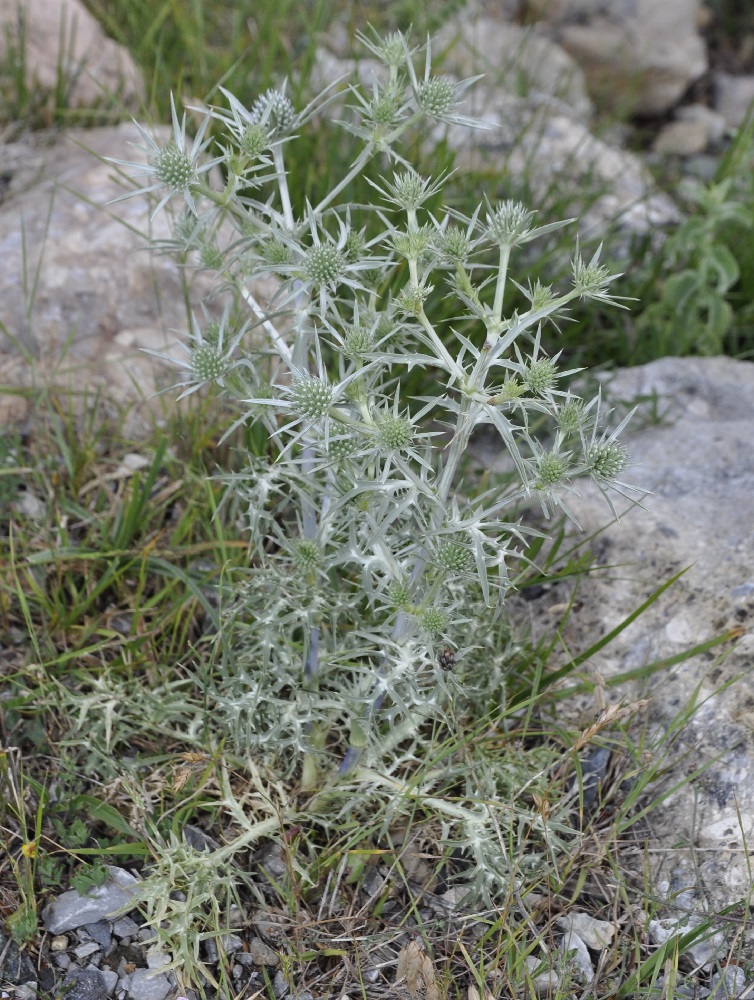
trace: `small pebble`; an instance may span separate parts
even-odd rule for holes
[[[84,969],[72,966],[67,972],[64,981],[64,985],[70,984],[71,988],[65,994],[67,1000],[106,1000],[107,995],[107,987],[101,972],[95,969]]]
[[[108,969],[104,969],[99,971],[104,980],[107,990],[108,996],[112,996],[119,982],[119,977],[115,971]]]
[[[275,975],[272,986],[273,992],[277,1000],[281,1000],[289,991],[289,986],[281,970],[278,970]]]
[[[65,953],[61,953],[54,956],[53,960],[56,966],[62,970],[67,970],[71,964],[71,960],[69,956]]]
[[[74,955],[79,959],[82,959],[94,954],[100,950],[99,944],[95,941],[89,941],[80,945],[73,950]]]
[[[68,947],[69,943],[68,938],[64,935],[54,936],[49,947],[52,952],[64,952]]]
[[[132,1000],[164,1000],[171,989],[170,982],[164,974],[155,974],[147,969],[137,969],[131,976],[129,994]]]
[[[147,955],[146,959],[148,969],[159,969],[169,964],[172,960],[172,956],[170,954],[157,950],[159,951],[150,951]]]
[[[18,1000],[35,1000],[37,993],[37,985],[34,981],[29,983],[23,984],[17,986],[14,991],[14,997]]]
[[[136,922],[129,917],[121,917],[112,924],[112,932],[118,939],[131,938],[138,934],[139,928]]]
[[[746,975],[743,968],[735,966],[728,966],[722,975],[718,973],[711,978],[710,985],[710,1000],[727,1000],[744,994],[746,985]]]
[[[112,938],[108,921],[101,920],[96,922],[85,925],[85,929],[89,935],[91,939],[99,944],[103,951],[107,951],[110,946]]]

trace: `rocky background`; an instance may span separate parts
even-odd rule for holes
[[[667,670],[651,692],[649,749],[658,746],[691,704],[700,706],[670,748],[667,797],[655,818],[651,845],[657,892],[675,901],[680,917],[740,902],[752,887],[748,858],[754,850],[754,632],[754,365],[740,360],[668,358],[605,378],[604,393],[620,409],[641,401],[639,414],[626,438],[634,463],[625,478],[650,491],[639,509],[626,502],[619,522],[606,525],[604,502],[586,491],[571,502],[583,530],[600,532],[594,547],[600,571],[582,582],[574,610],[563,628],[564,642],[575,654],[615,627],[669,577],[685,568],[683,578],[608,647],[590,675],[595,685],[728,632],[731,640],[722,659],[715,648]],[[754,36],[726,46],[714,32],[714,9],[694,0],[472,0],[439,34],[438,49],[447,48],[444,70],[462,77],[484,72],[469,110],[497,127],[471,136],[451,129],[447,139],[463,163],[527,174],[535,202],[567,197],[586,237],[610,233],[616,249],[638,234],[658,235],[681,215],[672,195],[656,190],[648,165],[670,157],[680,172],[708,178],[733,131],[743,124],[754,98]],[[84,406],[129,404],[133,434],[146,427],[156,391],[171,381],[163,365],[139,349],[172,350],[173,331],[186,326],[185,296],[197,303],[210,287],[204,275],[179,269],[170,258],[145,252],[145,236],[168,236],[159,217],[148,234],[148,210],[143,198],[112,203],[126,188],[106,156],[130,158],[136,130],[126,122],[113,126],[18,135],[3,143],[0,178],[0,425],[27,418],[37,389],[52,385],[74,389]],[[144,86],[129,54],[111,40],[77,0],[25,0],[28,87],[53,87],[59,58],[71,72],[71,106],[99,105],[106,93],[137,109]],[[159,968],[160,955],[148,955],[146,936],[128,916],[108,923],[110,907],[63,917],[67,900],[60,900],[46,915],[56,965],[72,984],[71,1000],[102,1000],[107,997],[161,1000],[174,988],[168,975],[146,977],[145,966]],[[371,72],[368,60],[354,63],[346,30],[332,33],[320,49],[316,74],[325,82],[344,71]],[[552,624],[552,611],[570,600],[570,590],[564,583],[517,605],[520,619]],[[14,0],[5,0],[0,9],[0,59],[7,59],[19,18]],[[595,135],[596,110],[607,107],[626,123]],[[647,153],[628,152],[625,142],[638,121]],[[76,20],[75,43],[58,52],[62,25]],[[127,893],[128,873],[114,868],[112,892]],[[480,463],[496,467],[481,441],[475,448]],[[585,208],[580,201],[586,186],[601,191]],[[14,983],[30,981],[18,955]],[[0,936],[6,980],[12,953]],[[711,962],[715,941],[697,960]],[[680,778],[694,778],[672,793]]]

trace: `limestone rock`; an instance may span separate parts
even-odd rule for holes
[[[109,878],[103,885],[92,887],[84,896],[74,889],[64,892],[51,902],[43,914],[45,929],[50,933],[56,935],[92,923],[108,916],[118,910],[129,907],[138,881],[126,870],[113,866],[108,866]]]
[[[8,57],[9,46],[20,47],[22,31],[25,49],[26,85],[30,90],[38,87],[54,91],[58,82],[57,78],[60,66],[67,92],[67,101],[70,107],[88,107],[101,104],[116,96],[122,101],[137,103],[143,94],[143,79],[128,50],[105,35],[99,23],[79,0],[5,0],[0,6],[0,63]]]
[[[620,624],[662,584],[682,569],[688,571],[596,657],[587,668],[607,678],[673,657],[726,632],[731,638],[720,657],[718,648],[664,668],[647,685],[651,698],[650,723],[656,742],[644,744],[670,766],[662,787],[679,786],[651,815],[658,867],[655,878],[666,880],[673,894],[694,885],[714,910],[745,896],[750,887],[747,860],[754,848],[754,680],[750,668],[754,647],[754,455],[750,433],[754,422],[754,363],[722,358],[666,358],[641,367],[621,371],[604,388],[609,400],[627,407],[635,400],[645,400],[624,438],[634,463],[621,478],[652,491],[643,501],[644,511],[624,500],[617,505],[621,521],[613,523],[602,496],[586,484],[568,501],[586,534],[605,528],[593,544],[598,570],[579,583],[579,608],[564,625],[563,646],[576,654]],[[568,586],[560,584],[527,605],[527,617],[536,623],[546,619],[547,608],[569,599]],[[610,692],[630,699],[641,693],[632,684]],[[668,736],[687,715],[689,720],[668,745]],[[694,857],[684,843],[704,848]]]
[[[591,116],[593,108],[587,91],[584,73],[573,59],[558,45],[532,28],[528,29],[479,12],[475,4],[471,3],[464,8],[462,17],[445,25],[435,40],[434,49],[443,53],[442,69],[461,79],[484,74],[484,85],[488,88],[493,85],[508,94],[525,98],[534,103],[542,103],[586,122]]]
[[[742,125],[754,100],[754,75],[744,75],[736,76],[718,71],[713,79],[716,108],[724,118],[727,125],[731,128],[737,128]]]
[[[679,221],[679,213],[672,199],[655,189],[650,174],[639,158],[592,135],[586,126],[573,117],[504,93],[479,87],[467,101],[472,113],[494,125],[489,130],[472,132],[455,126],[449,128],[447,138],[450,145],[459,151],[458,160],[465,166],[504,169],[509,176],[527,179],[534,207],[545,208],[555,198],[562,216],[579,217],[579,233],[584,238],[601,238],[609,228],[615,230],[611,251],[617,255],[621,250],[620,234],[626,237],[626,249],[633,236],[660,233],[663,228]]]
[[[22,390],[45,386],[74,389],[79,397],[86,391],[89,406],[99,391],[104,403],[133,404],[128,433],[138,433],[147,423],[155,392],[175,382],[177,369],[143,352],[142,348],[170,353],[188,325],[186,295],[195,308],[216,286],[209,274],[181,267],[171,255],[150,253],[147,237],[170,238],[168,216],[161,212],[150,225],[150,206],[146,195],[111,203],[129,189],[106,156],[137,160],[140,154],[128,144],[141,141],[132,123],[109,128],[71,131],[46,145],[31,146],[27,165],[12,152],[4,161],[14,165],[10,196],[0,206],[0,256],[5,263],[0,273],[0,318],[11,337],[0,337],[0,384]],[[23,420],[32,403],[23,392],[0,394],[0,421]],[[157,133],[168,137],[167,128]]]
[[[692,83],[707,71],[706,47],[697,30],[699,19],[699,0],[580,0],[528,0],[529,13],[543,19],[555,38],[574,58],[586,73],[591,95],[609,106],[618,107],[624,114],[659,115],[673,107]]]
[[[686,157],[699,155],[711,147],[717,146],[723,138],[726,126],[725,120],[721,114],[700,104],[693,104],[679,108],[676,113],[676,120],[665,125],[658,134],[652,146],[656,152]]]

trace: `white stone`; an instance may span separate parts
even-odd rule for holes
[[[147,969],[138,969],[131,974],[128,993],[131,1000],[164,1000],[171,988],[170,982],[165,974],[155,973]]]
[[[658,115],[673,107],[692,83],[707,71],[706,47],[698,29],[699,0],[600,0],[599,4],[591,0],[533,0],[528,6],[538,11],[555,38],[575,59],[586,73],[592,96],[628,114]]]
[[[43,914],[44,926],[49,933],[58,934],[80,927],[108,916],[116,911],[130,906],[137,881],[128,871],[112,866],[108,866],[109,877],[103,886],[93,887],[82,897],[75,889],[64,892],[47,907]]]
[[[574,970],[578,979],[587,985],[591,984],[594,978],[594,970],[586,944],[575,931],[567,931],[561,943],[561,951]]]
[[[669,882],[669,900],[685,886],[698,886],[697,912],[716,911],[741,899],[740,869],[745,868],[736,816],[740,810],[750,850],[754,844],[754,677],[749,669],[754,653],[754,592],[750,586],[754,561],[754,448],[754,363],[723,358],[666,358],[641,367],[623,370],[603,381],[606,404],[617,406],[616,421],[640,399],[638,412],[623,438],[633,462],[621,478],[652,491],[642,501],[643,509],[617,496],[618,523],[614,522],[602,495],[585,482],[578,483],[579,495],[567,499],[586,535],[600,531],[594,543],[597,570],[579,583],[580,610],[563,627],[564,648],[583,649],[621,624],[660,586],[682,570],[687,571],[592,660],[588,667],[609,681],[618,674],[644,668],[721,634],[731,634],[723,656],[699,654],[666,668],[644,682],[614,688],[615,700],[651,696],[648,718],[640,721],[653,736],[663,774],[652,793],[659,801],[652,813],[654,879]],[[553,627],[544,614],[548,606],[570,600],[570,586],[558,584],[542,597],[528,602],[520,611],[536,630]],[[667,730],[673,731],[672,756],[663,762]],[[585,698],[573,703],[570,711],[595,709]],[[486,468],[501,462],[497,455],[481,458]],[[672,801],[662,802],[662,792],[673,790]],[[510,605],[514,618],[518,613],[515,598]]]
[[[442,70],[463,79],[483,74],[485,87],[493,85],[510,94],[550,105],[556,110],[564,111],[581,120],[588,121],[594,109],[587,91],[585,76],[578,64],[563,48],[532,27],[526,28],[516,24],[501,22],[500,18],[486,13],[477,1],[465,4],[462,17],[449,20],[440,31],[436,39],[436,50],[443,52]]]
[[[745,844],[748,852],[754,851],[754,817],[747,813],[731,814],[705,826],[700,829],[698,839],[700,847],[709,848],[743,848]]]
[[[597,919],[583,912],[575,911],[559,917],[556,922],[558,926],[567,932],[574,931],[588,947],[594,950],[600,950],[610,947],[618,929],[614,923]]]
[[[733,75],[718,71],[713,77],[716,110],[721,114],[730,128],[739,128],[745,120],[754,99],[754,75]]]
[[[82,107],[106,103],[113,97],[135,104],[143,98],[144,89],[142,77],[128,50],[107,36],[97,20],[79,0],[5,0],[0,6],[0,63],[8,60],[9,47],[20,47],[19,20],[22,16],[26,79],[26,87],[55,91],[60,68],[69,106]]]

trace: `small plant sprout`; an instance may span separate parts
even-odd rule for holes
[[[299,113],[283,87],[263,95],[248,109],[223,90],[229,110],[211,108],[187,154],[184,124],[173,109],[174,137],[166,147],[147,139],[149,191],[158,192],[158,208],[188,209],[197,225],[181,224],[191,240],[199,224],[233,232],[222,254],[222,285],[233,300],[219,322],[194,320],[180,364],[183,395],[212,382],[241,408],[233,427],[251,426],[262,445],[249,452],[244,471],[225,478],[234,504],[240,504],[249,530],[249,564],[226,596],[216,655],[221,667],[206,684],[206,711],[225,726],[227,748],[248,755],[295,792],[279,816],[305,799],[308,821],[320,827],[362,821],[368,801],[388,797],[393,816],[419,808],[437,816],[446,842],[465,851],[472,867],[469,884],[490,898],[512,872],[490,804],[496,799],[495,777],[468,772],[447,797],[411,775],[434,722],[449,725],[454,690],[484,688],[489,703],[505,705],[505,671],[464,675],[466,658],[483,656],[484,642],[510,591],[509,568],[535,530],[521,521],[526,504],[538,502],[547,517],[563,509],[578,477],[590,477],[604,493],[628,488],[617,479],[629,463],[626,451],[597,400],[583,401],[567,384],[571,373],[542,347],[541,325],[558,322],[581,297],[612,303],[611,280],[596,254],[585,263],[576,247],[570,286],[558,289],[525,283],[527,310],[507,315],[504,304],[517,249],[568,224],[538,224],[535,210],[512,201],[482,203],[469,215],[435,207],[452,175],[423,176],[408,162],[401,138],[420,122],[486,127],[459,110],[470,83],[433,73],[429,43],[419,72],[404,35],[361,39],[389,70],[365,92],[353,86],[348,129],[364,145],[334,186],[304,202],[291,191],[288,163],[312,110],[327,105],[332,89]],[[476,491],[461,475],[471,436],[480,429],[495,435],[516,479]],[[351,182],[376,158],[383,172],[371,206],[349,201]],[[417,399],[406,390],[405,375],[422,369],[436,392]],[[436,290],[453,299],[452,322],[435,317]],[[228,184],[212,188],[211,165],[223,166]],[[224,131],[211,158],[210,119]],[[567,820],[552,813],[548,830],[569,829]]]

